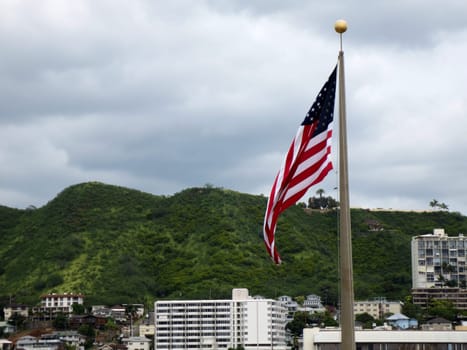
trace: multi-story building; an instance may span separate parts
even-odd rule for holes
[[[467,278],[466,262],[467,238],[462,234],[455,236],[448,236],[443,229],[434,229],[432,234],[421,235],[412,238],[411,246],[412,258],[412,289],[413,303],[426,306],[430,299],[445,299],[453,301],[456,307],[460,309],[467,309],[467,292],[466,288]]]
[[[284,295],[277,298],[278,301],[282,303],[282,304],[287,310],[287,322],[291,322],[293,320],[295,312],[297,311],[299,306],[297,302],[293,300],[293,298],[289,296]]]
[[[412,254],[412,284],[414,289],[420,288],[453,287],[466,287],[467,278],[466,263],[467,238],[461,234],[451,237],[446,234],[443,229],[434,229],[433,234],[421,235],[412,238],[411,248]]]
[[[72,304],[83,304],[84,300],[84,296],[81,294],[66,293],[60,294],[52,293],[52,294],[41,295],[41,302],[40,306],[36,312],[52,315],[59,313],[69,314],[73,311]]]
[[[367,313],[376,319],[383,319],[386,314],[397,314],[401,312],[401,303],[398,301],[389,301],[384,298],[375,298],[377,299],[366,301],[354,301],[354,314],[358,314]]]
[[[298,309],[300,310],[314,313],[315,312],[323,312],[326,310],[322,304],[321,301],[321,297],[317,295],[313,294],[309,294],[306,298],[303,303],[303,307]]]
[[[247,289],[232,289],[232,300],[191,300],[159,301],[155,302],[155,325],[154,348],[159,349],[233,348],[242,346],[247,350],[268,350],[272,348],[279,350],[286,350],[285,335],[285,328],[287,311],[280,302],[272,299],[256,298],[250,297]]]
[[[412,301],[413,303],[422,307],[428,307],[430,300],[443,300],[450,301],[454,306],[456,308],[460,310],[467,310],[467,289],[457,288],[443,287],[438,288],[424,288],[412,289]]]

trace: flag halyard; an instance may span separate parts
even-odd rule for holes
[[[278,216],[289,207],[297,202],[307,191],[310,187],[322,181],[333,167],[330,157],[331,151],[332,124],[333,118],[336,84],[337,65],[324,85],[299,128],[295,137],[284,159],[281,167],[274,181],[268,201],[264,221],[263,232],[266,249],[276,265],[282,262],[275,243],[275,234]]]

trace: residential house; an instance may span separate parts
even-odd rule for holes
[[[23,336],[17,340],[15,346],[16,350],[62,350],[64,346],[63,345],[60,339],[54,338],[38,338],[31,336]]]
[[[122,339],[122,343],[126,346],[128,350],[150,350],[151,340],[145,337],[134,337],[124,338]]]
[[[94,316],[108,318],[112,317],[112,310],[105,306],[99,305],[97,306],[92,306],[92,308],[91,312]]]
[[[76,349],[82,349],[84,350],[84,346],[86,339],[86,337],[80,334],[76,331],[69,330],[67,331],[60,331],[54,332],[47,336],[51,337],[49,338],[54,338],[59,339],[62,343],[75,348]],[[44,335],[40,338],[44,339],[46,335]]]
[[[115,305],[110,308],[111,312],[111,317],[117,322],[125,322],[127,321],[126,312],[126,308],[122,305]]]
[[[103,344],[98,347],[97,349],[100,350],[127,350],[127,346],[123,344],[107,343],[108,344]]]
[[[388,324],[397,329],[408,329],[410,326],[410,318],[402,314],[398,313],[390,316],[385,319],[387,320]]]
[[[11,350],[13,346],[13,343],[10,341],[6,339],[0,339],[0,350]]]
[[[288,313],[287,316],[287,322],[289,322],[293,320],[295,312],[298,310],[299,306],[297,302],[293,300],[293,298],[289,296],[284,295],[277,298],[277,300],[286,308]]]
[[[122,306],[124,306],[126,310],[129,309],[134,310],[135,316],[139,318],[143,317],[144,315],[144,305],[142,304],[122,304]]]
[[[69,319],[69,324],[71,329],[77,329],[83,325],[90,325],[94,328],[101,329],[103,329],[107,323],[107,319],[103,317],[100,317],[92,315],[72,315]]]
[[[11,334],[15,332],[16,330],[15,326],[10,324],[6,321],[0,321],[0,329],[2,329],[4,334]]]
[[[443,318],[437,317],[439,318],[434,318],[429,320],[424,324],[421,325],[421,329],[423,330],[442,331],[451,330],[453,329],[452,324],[451,322]]]
[[[27,305],[21,304],[11,304],[9,305],[8,305],[3,308],[4,314],[4,318],[6,321],[10,320],[12,316],[16,314],[22,316],[26,318],[29,316],[29,308]]]
[[[146,316],[141,322],[139,326],[139,335],[142,336],[154,336],[155,332],[154,316],[154,312],[149,312]]]
[[[312,313],[319,312],[323,312],[326,310],[323,305],[321,301],[321,297],[317,295],[313,294],[309,294],[306,298],[303,303],[303,307],[298,309],[301,311],[314,312]]]

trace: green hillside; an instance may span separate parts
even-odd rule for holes
[[[187,189],[172,196],[157,196],[126,188],[92,182],[69,187],[46,205],[37,209],[20,210],[0,206],[0,301],[15,295],[16,302],[35,304],[42,293],[49,292],[80,292],[85,294],[87,303],[102,303],[106,304],[138,302],[150,305],[158,298],[229,298],[233,287],[247,287],[251,293],[274,297],[284,294],[295,296],[316,293],[327,303],[336,303],[338,292],[337,212],[331,211],[326,213],[310,212],[298,206],[288,209],[280,218],[277,231],[277,245],[284,264],[275,267],[265,251],[261,229],[267,198],[211,187]],[[355,297],[359,299],[383,296],[392,299],[402,298],[411,292],[410,240],[413,235],[429,233],[435,228],[443,227],[449,235],[467,231],[467,218],[457,213],[437,212],[376,212],[364,210],[352,210]],[[368,223],[377,223],[383,231],[370,231]]]

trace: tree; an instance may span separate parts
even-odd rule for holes
[[[323,194],[326,192],[322,189],[318,189],[316,192],[316,193],[319,197],[319,204],[321,208],[327,207],[326,206],[323,200]]]
[[[355,319],[363,324],[363,328],[366,329],[371,329],[373,328],[373,324],[377,322],[378,321],[374,319],[374,317],[369,314],[365,312],[366,313],[357,314],[355,317]]]
[[[444,210],[448,210],[448,205],[447,205],[444,203],[440,203],[439,206],[440,209]]]
[[[301,311],[297,311],[294,315],[294,316],[293,320],[286,325],[286,330],[287,330],[294,336],[301,337],[303,333],[303,328],[304,328],[311,323],[311,319],[309,314],[310,313]]]
[[[439,300],[433,299],[429,304],[427,312],[429,316],[434,317],[441,317],[451,321],[453,321],[457,318],[458,310],[454,306],[452,302],[447,300]]]
[[[297,296],[294,298],[296,302],[300,305],[303,305],[305,298],[304,296]]]
[[[416,319],[420,321],[423,319],[424,315],[422,308],[418,305],[414,304],[412,296],[406,296],[402,307],[401,312],[408,317]]]
[[[303,333],[303,329],[311,325],[315,326],[323,327],[327,327],[338,326],[338,324],[331,315],[328,311],[323,312],[311,313],[304,311],[297,311],[294,315],[294,319],[286,325],[286,329],[295,337],[301,337]]]
[[[27,318],[15,312],[10,318],[8,321],[8,323],[14,326],[15,326],[16,330],[21,330],[25,324],[26,319]]]
[[[72,313],[75,315],[81,315],[85,314],[85,308],[83,304],[73,303],[72,306]]]
[[[94,342],[95,338],[95,330],[92,326],[92,325],[87,324],[85,325],[81,325],[78,330],[79,334],[83,335],[86,337],[85,348],[87,349],[91,348]]]
[[[320,199],[324,196],[322,195],[326,192],[322,189],[318,189],[316,192],[316,193],[320,198]]]
[[[52,323],[54,327],[55,328],[59,330],[65,330],[68,326],[68,319],[66,315],[62,313],[58,313]]]
[[[331,327],[338,326],[338,322],[332,317],[329,311],[324,311],[326,312],[319,312],[311,314],[310,317],[312,324],[316,324],[320,326],[321,327]]]
[[[434,199],[431,201],[430,201],[429,205],[434,209],[436,208],[440,210],[448,210],[448,205],[443,202],[439,202],[438,200]]]

